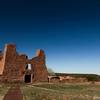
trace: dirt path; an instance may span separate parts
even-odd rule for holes
[[[19,85],[15,85],[15,86],[10,88],[7,93],[4,97],[3,100],[23,100],[23,94],[21,93],[20,86]]]

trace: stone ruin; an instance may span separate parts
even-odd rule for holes
[[[7,44],[7,46],[6,44],[3,52],[0,52],[0,82],[23,82],[28,83],[39,82],[48,81],[48,73],[45,62],[45,55],[43,50],[38,50],[36,54],[36,56],[31,59],[28,59],[28,56],[24,54],[20,54],[17,52],[16,51],[16,45],[14,44]]]

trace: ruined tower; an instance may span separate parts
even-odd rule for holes
[[[31,59],[28,59],[28,56],[24,54],[20,54],[16,52],[16,45],[14,44],[9,44],[5,45],[5,47],[3,53],[0,54],[0,81],[7,82],[28,82],[43,81],[47,81],[48,75],[48,73],[45,62],[45,58],[46,58],[43,50],[38,50],[36,54],[36,56]]]

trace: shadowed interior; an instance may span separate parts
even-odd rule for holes
[[[30,83],[31,81],[31,75],[25,75],[25,83]]]

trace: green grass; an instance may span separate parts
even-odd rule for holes
[[[58,84],[40,84],[36,85],[24,85],[22,88],[23,93],[25,98],[25,100],[94,100],[92,99],[96,100],[100,100],[100,86],[98,85],[78,85],[72,84],[74,85]]]

